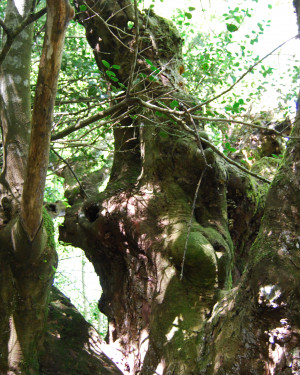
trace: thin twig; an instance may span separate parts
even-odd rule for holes
[[[52,135],[51,140],[52,141],[60,139],[74,132],[95,122],[108,116],[113,114],[118,111],[126,107],[127,107],[127,103],[124,101],[121,102],[116,104],[115,105],[92,116],[87,119],[79,121],[74,125],[67,128],[56,134]],[[107,121],[103,121],[99,126],[105,125]]]
[[[134,76],[136,65],[138,53],[139,45],[139,20],[138,13],[137,2],[138,1],[134,0],[135,20],[135,45],[133,62],[131,66],[131,69],[129,77],[127,89],[126,94],[126,98],[129,98],[132,84]]]
[[[230,164],[234,165],[235,166],[239,169],[248,174],[266,183],[270,184],[272,182],[262,176],[250,171],[249,170],[238,163],[229,158],[212,143],[206,139],[201,137],[198,135],[202,143],[206,144],[208,146],[220,156]],[[195,131],[188,126],[182,119],[177,117],[174,115],[170,115],[170,117],[176,121],[181,125],[183,129],[190,133],[193,137],[197,139],[197,136],[195,135]]]
[[[280,132],[275,129],[270,128],[265,126],[258,125],[253,123],[248,123],[243,121],[231,119],[221,118],[213,118],[199,116],[193,115],[192,118],[196,120],[204,121],[217,122],[234,123],[244,125],[250,127],[259,129],[263,131],[268,131],[268,132],[276,135],[279,136],[287,138],[288,137],[281,132]],[[298,137],[288,136],[289,139],[300,139],[300,137]]]
[[[114,25],[110,25],[96,12],[85,2],[85,4],[89,10],[90,11],[92,12],[94,16],[98,17],[108,30],[111,35],[116,39],[117,39],[119,43],[125,47],[125,48],[130,50],[130,47],[129,47],[123,43],[117,35],[115,35],[111,29],[113,26]],[[120,30],[119,28],[115,27],[116,28],[119,30]]]
[[[80,192],[87,198],[89,197],[85,190],[84,189],[77,176],[73,170],[71,166],[68,161],[61,156],[52,146],[51,149],[59,158],[60,159],[65,163],[76,180],[79,185],[80,189]]]

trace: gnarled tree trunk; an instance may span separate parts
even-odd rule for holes
[[[226,164],[205,142],[206,136],[190,114],[195,103],[184,90],[182,79],[181,39],[173,25],[150,11],[142,14],[135,12],[130,1],[83,1],[75,0],[76,8],[87,3],[87,9],[78,16],[85,27],[99,67],[109,78],[114,77],[110,84],[124,88],[126,98],[117,106],[116,117],[123,110],[126,114],[118,127],[114,128],[115,154],[109,183],[105,191],[83,202],[79,199],[68,212],[61,234],[62,239],[84,249],[100,277],[103,293],[99,303],[100,310],[109,318],[108,342],[122,350],[124,374],[160,374],[233,373],[242,373],[235,369],[236,357],[232,356],[230,365],[223,369],[219,356],[226,351],[219,347],[218,325],[221,321],[221,312],[215,309],[231,299],[233,285],[241,285],[240,276],[253,261],[249,249],[258,231],[263,202],[260,198],[258,183],[234,167]],[[113,65],[121,66],[112,76]],[[134,22],[133,30],[128,27],[128,21]]]

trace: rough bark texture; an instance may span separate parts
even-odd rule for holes
[[[40,365],[39,375],[80,375],[84,374],[97,375],[121,375],[121,372],[110,359],[109,356],[114,357],[115,353],[109,351],[108,347],[93,326],[87,323],[81,315],[63,294],[53,287],[51,291],[48,317],[47,330],[41,356],[39,361]]]
[[[299,290],[300,267],[299,260],[299,233],[300,223],[299,214],[300,200],[299,187],[300,175],[299,171],[300,149],[299,140],[289,141],[283,162],[276,175],[268,192],[264,214],[259,233],[251,249],[247,270],[237,288],[233,289],[226,297],[215,306],[213,313],[207,324],[207,342],[205,354],[206,364],[201,366],[202,374],[299,374],[300,369],[299,356],[300,351],[299,318],[300,299]],[[299,115],[292,134],[299,137]]]
[[[0,207],[1,219],[0,225],[7,223],[12,217],[17,208],[22,192],[28,152],[28,147],[30,136],[30,77],[32,34],[32,24],[24,29],[15,40],[10,51],[3,62],[0,67],[1,112],[1,125],[3,148],[3,167],[0,179],[1,188],[0,195],[1,203]],[[9,28],[14,29],[27,17],[30,10],[32,1],[23,1],[23,13],[18,11],[13,1],[8,1],[5,23]],[[18,4],[22,7],[22,1]]]
[[[122,351],[124,374],[184,374],[213,373],[222,367],[217,356],[224,350],[212,341],[217,325],[213,308],[231,290],[232,284],[239,285],[241,275],[245,270],[250,258],[249,249],[258,231],[263,205],[260,195],[265,189],[233,167],[228,166],[209,148],[203,146],[204,154],[188,131],[184,130],[179,122],[173,121],[150,109],[133,107],[130,98],[138,96],[149,103],[163,102],[166,106],[175,99],[185,108],[193,105],[193,101],[182,88],[181,69],[181,39],[172,24],[150,11],[139,15],[140,34],[134,83],[140,71],[149,76],[153,70],[148,60],[160,71],[155,82],[149,78],[134,84],[128,98],[128,106],[136,116],[125,118],[114,132],[116,150],[109,183],[105,191],[83,202],[79,199],[68,212],[61,234],[62,239],[84,249],[100,277],[103,293],[99,303],[100,310],[109,317],[108,342]],[[78,16],[85,27],[99,67],[105,73],[103,59],[122,68],[116,72],[118,80],[126,86],[135,54],[136,35],[127,26],[127,21],[134,21],[134,12],[130,1],[87,1],[88,9]],[[192,206],[197,184],[205,168],[193,214]],[[186,240],[189,232],[188,243],[182,281],[180,275]],[[105,20],[127,33],[114,34],[115,28],[111,28]],[[187,116],[185,120],[188,127],[194,126]],[[78,0],[74,2],[77,9],[84,3]]]

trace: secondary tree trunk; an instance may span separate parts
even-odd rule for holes
[[[190,130],[197,126],[202,138],[206,137],[185,110],[196,104],[183,89],[182,79],[181,40],[173,25],[150,11],[136,16],[130,1],[76,1],[76,7],[87,4],[87,10],[79,14],[80,20],[85,27],[100,70],[110,78],[114,77],[110,85],[125,87],[126,95],[123,104],[129,112],[114,130],[115,144],[114,161],[109,183],[105,191],[83,202],[79,199],[68,212],[61,234],[62,239],[84,249],[100,277],[103,293],[99,303],[100,310],[109,318],[109,332],[107,340],[122,351],[124,373],[148,375],[157,374],[262,374],[297,373],[296,363],[299,350],[299,236],[299,141],[290,142],[283,164],[276,177],[268,194],[263,222],[260,227],[264,201],[259,192],[267,190],[236,168],[228,165],[204,142],[201,146]],[[113,76],[106,64],[120,66]],[[173,118],[164,114],[164,108],[174,108]],[[183,119],[176,117],[176,109],[181,112]],[[128,28],[128,21],[134,22],[134,29]],[[297,124],[293,134],[299,136]],[[195,198],[197,184],[200,188]]]
[[[33,111],[32,122],[30,118],[30,98],[29,75],[32,36],[31,27],[25,29],[14,41],[10,51],[1,67],[1,117],[4,153],[4,165],[0,180],[1,184],[0,270],[0,294],[1,298],[0,317],[1,338],[0,343],[0,374],[38,374],[38,355],[42,344],[47,312],[48,299],[57,260],[53,238],[53,223],[46,213],[42,214],[44,188],[47,169],[53,108],[65,32],[68,23],[74,13],[67,0],[47,1],[47,17],[45,39],[41,60]],[[8,29],[16,29],[20,23],[26,20],[34,10],[34,1],[8,1],[5,21]]]

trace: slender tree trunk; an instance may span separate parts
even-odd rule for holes
[[[44,188],[47,168],[53,108],[65,32],[68,23],[74,13],[67,0],[55,1],[48,1],[46,31],[40,66],[32,118],[30,122],[30,95],[29,78],[31,43],[32,39],[31,27],[25,29],[13,43],[10,51],[1,67],[1,114],[5,162],[1,178],[1,188],[2,204],[0,238],[1,278],[0,289],[1,301],[0,328],[1,332],[0,349],[0,371],[4,374],[38,374],[38,355],[42,345],[46,319],[49,291],[52,282],[57,259],[53,238],[53,227],[50,217],[42,213]],[[20,22],[33,10],[31,1],[8,2],[6,23],[10,27],[17,27],[13,20]]]
[[[30,87],[31,52],[33,32],[33,26],[29,24],[16,38],[6,58],[0,67],[1,111],[1,125],[3,144],[3,168],[0,179],[1,187],[1,200],[5,197],[2,207],[5,211],[3,217],[7,216],[5,220],[10,220],[20,198],[22,191],[27,160],[30,135],[31,108]],[[14,1],[9,0],[7,5],[5,23],[8,28],[14,29],[28,16],[32,5],[32,1],[18,1],[18,9]],[[6,40],[7,36],[4,35],[3,39]]]

